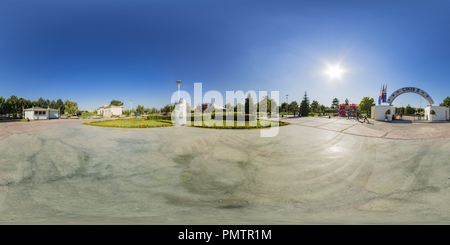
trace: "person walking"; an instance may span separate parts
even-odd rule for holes
[[[369,124],[369,120],[367,118],[367,114],[366,113],[364,117],[364,121],[365,123],[366,119]]]

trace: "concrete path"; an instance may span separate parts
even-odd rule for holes
[[[450,138],[435,138],[399,141],[377,136],[377,131],[365,131],[360,124],[344,119],[292,119],[292,125],[280,127],[278,135],[272,138],[260,138],[260,130],[219,130],[183,127],[136,129],[119,129],[79,125],[83,120],[38,122],[7,125],[6,130],[11,134],[0,136],[0,223],[5,224],[450,224],[450,173],[449,156]],[[371,137],[361,137],[361,131]],[[26,131],[31,124],[34,130]]]
[[[289,117],[291,118],[279,119],[289,122],[294,125],[298,125],[332,131],[361,136],[391,139],[410,140],[449,137],[450,135],[450,122],[420,122],[412,123],[409,121],[403,121],[404,123],[398,121],[395,123],[370,120],[370,123],[359,121],[345,117],[331,117],[331,120],[326,117],[321,118],[305,117]]]

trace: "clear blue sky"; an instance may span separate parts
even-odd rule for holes
[[[169,103],[172,93],[176,91],[175,80],[183,80],[182,88],[193,96],[194,83],[203,83],[203,91],[216,90],[225,95],[225,91],[279,91],[281,103],[285,101],[285,95],[289,93],[289,101],[296,100],[299,104],[306,90],[311,101],[330,106],[333,98],[337,97],[342,103],[347,98],[353,103],[359,103],[365,95],[377,100],[381,84],[388,83],[388,93],[405,86],[414,86],[427,91],[438,105],[450,92],[450,1],[263,1],[219,1],[174,1],[54,0],[1,0],[0,8],[0,95],[7,97],[14,95],[32,100],[43,99],[77,101],[80,110],[95,109],[114,99],[125,102],[124,107],[141,105],[159,108]],[[399,97],[393,105],[418,107],[421,96],[407,94]],[[339,79],[331,79],[325,72],[328,68],[327,64],[334,65],[339,63],[344,72]]]

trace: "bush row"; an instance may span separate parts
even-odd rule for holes
[[[147,120],[171,120],[171,116],[161,116],[149,115],[148,117],[147,115]]]

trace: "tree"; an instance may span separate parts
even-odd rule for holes
[[[44,103],[45,103],[44,99],[41,97],[40,97],[37,102],[37,106],[40,107],[44,107]]]
[[[23,110],[27,108],[27,102],[24,98],[20,98],[18,101],[18,113],[22,114]]]
[[[263,113],[271,113],[271,107],[272,99],[271,101],[267,95],[266,96],[265,95],[261,101],[257,103],[257,108],[258,112]]]
[[[408,104],[408,105],[405,109],[405,113],[406,115],[410,115],[414,114],[415,110]]]
[[[225,107],[227,111],[227,113],[232,113],[234,111],[234,107],[230,104],[232,103],[227,103],[225,106]]]
[[[360,103],[359,110],[359,111],[364,112],[368,112],[370,116],[371,111],[371,107],[374,106],[375,106],[374,100],[373,98],[365,97],[364,97]]]
[[[118,100],[112,100],[110,103],[110,105],[119,106],[123,106],[124,103]]]
[[[248,95],[246,99],[245,100],[245,114],[254,114],[255,112],[255,105],[252,98],[250,93],[248,93]]]
[[[241,112],[245,110],[245,106],[243,104],[239,103],[238,103],[236,107],[234,109],[235,112],[239,112],[237,111]]]
[[[5,112],[5,106],[6,108],[5,104],[5,100],[3,96],[0,96],[0,118]]]
[[[349,105],[349,101],[348,98],[346,98],[345,103],[346,106]]]
[[[60,99],[58,99],[56,103],[56,105],[54,109],[58,109],[60,110],[60,114],[64,114],[65,112],[65,107],[63,101]]]
[[[320,107],[322,113],[325,112],[325,107],[326,106],[322,105]]]
[[[143,114],[144,112],[144,106],[140,105],[139,104],[136,108],[136,112],[139,114]]]
[[[305,90],[305,94],[302,101],[300,106],[300,110],[301,116],[308,116],[310,108],[308,107],[310,107],[309,98],[307,97],[307,93]]]
[[[281,111],[279,112],[286,112],[286,109],[288,105],[287,102],[283,102],[281,105],[280,109]]]
[[[450,97],[448,96],[444,99],[443,103],[440,103],[439,106],[441,106],[450,107]]]
[[[289,105],[288,108],[289,112],[299,111],[299,106],[297,102],[296,101],[292,101]]]
[[[319,109],[320,106],[318,102],[314,100],[313,101],[311,104],[311,107],[314,113],[316,113]]]
[[[55,109],[56,107],[56,102],[53,100],[52,100],[49,105],[50,108]]]
[[[19,100],[16,95],[11,95],[11,97],[6,100],[6,105],[7,113],[10,114],[14,114],[14,115],[18,112],[19,108]]]
[[[334,98],[332,102],[332,106],[330,106],[334,109],[337,109],[339,106],[339,100],[336,98]]]
[[[171,113],[174,109],[174,105],[168,104],[163,108],[162,107],[161,112],[167,113]]]
[[[78,107],[76,102],[72,102],[68,100],[67,99],[64,103],[64,111],[71,115],[73,115],[77,113],[78,111]]]

